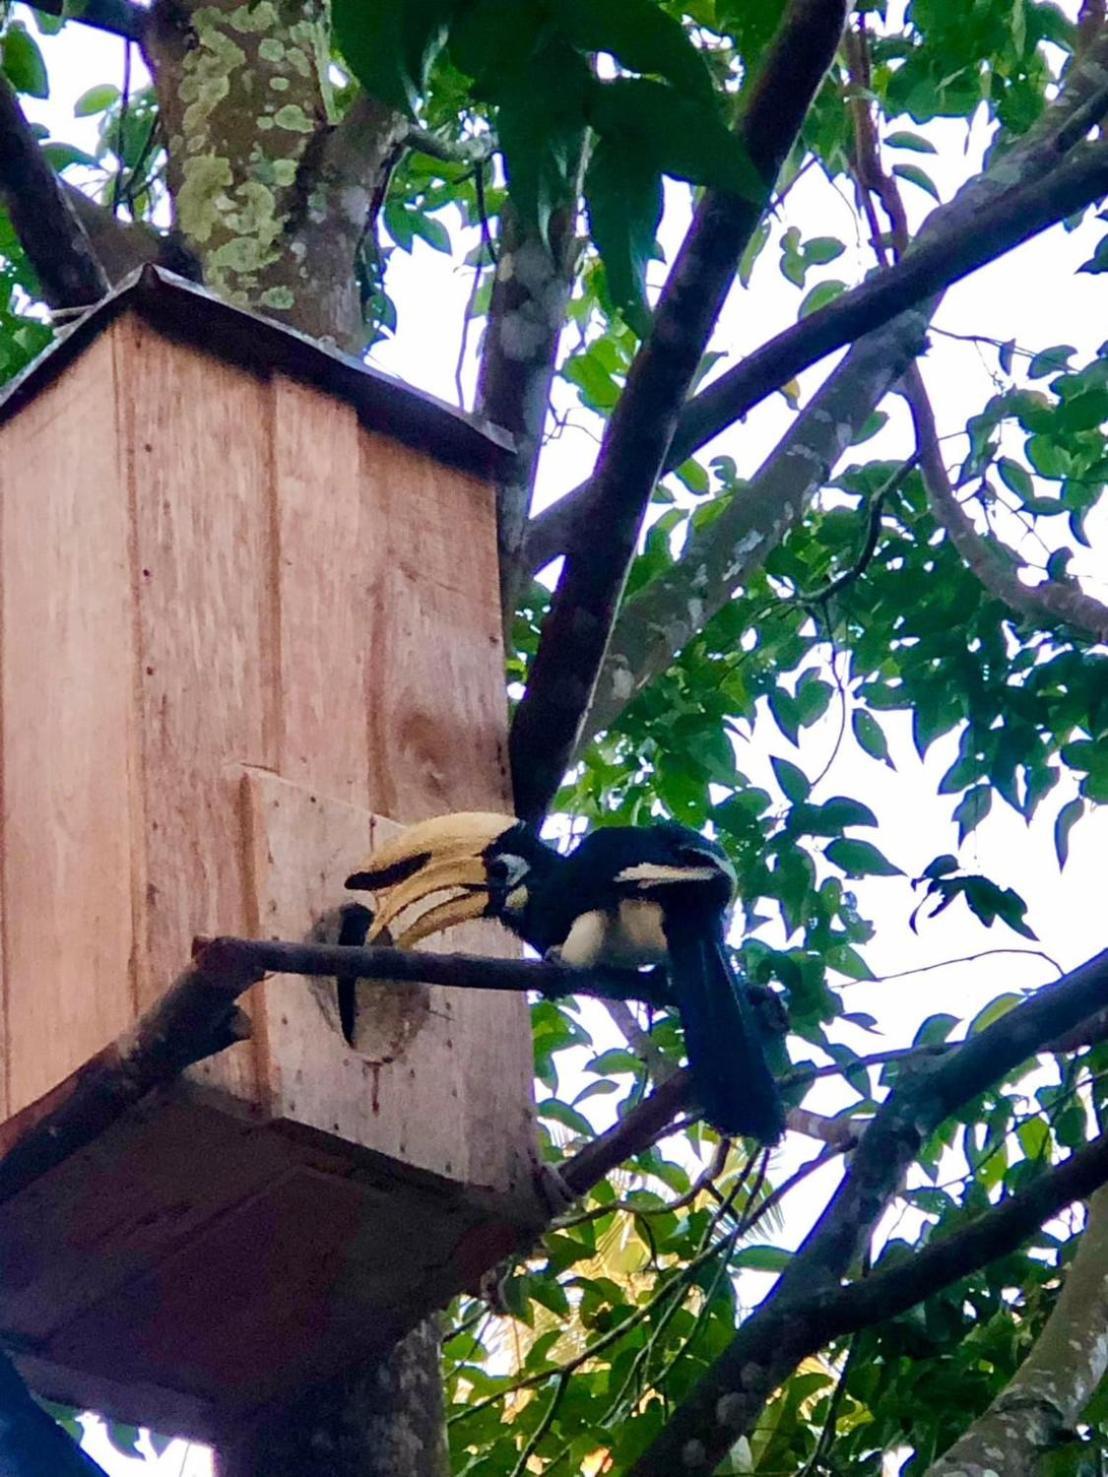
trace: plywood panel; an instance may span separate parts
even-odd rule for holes
[[[374,601],[367,701],[370,741],[370,806],[374,811],[406,822],[449,810],[503,806],[510,792],[505,753],[506,711],[498,602],[492,488],[364,430],[361,443],[363,479],[376,532],[373,578]]]
[[[276,583],[268,386],[248,374],[184,345],[164,341],[139,320],[128,319],[114,330],[126,338],[128,382],[135,387],[128,433],[133,450],[134,553],[138,602],[140,706],[143,732],[146,968],[140,981],[140,1006],[162,991],[186,958],[195,933],[243,933],[245,926],[245,858],[238,799],[240,764],[275,765],[278,744]],[[253,1049],[244,1045],[220,1056],[196,1074],[243,1096],[253,1093]]]
[[[106,335],[3,429],[0,451],[2,489],[3,813],[4,966],[8,987],[8,1111],[14,1112],[49,1089],[128,1026],[134,1004],[129,783],[134,761],[131,704],[134,677],[126,500],[117,430],[112,338]]]
[[[0,1207],[0,1328],[22,1340],[43,1340],[74,1317],[182,1247],[193,1242],[204,1226],[288,1171],[295,1162],[293,1150],[276,1135],[193,1101],[185,1090],[171,1096],[157,1095],[118,1122],[104,1135]]]
[[[318,991],[303,979],[278,975],[264,985],[264,1025],[270,1075],[270,1112],[461,1182],[527,1198],[531,1190],[534,1136],[531,1118],[531,1046],[524,1002],[498,995],[421,986],[364,984],[360,997],[358,1052],[349,1049],[338,1028],[333,984],[320,982]],[[253,822],[254,873],[262,935],[294,938],[304,933],[306,916],[318,916],[342,900],[342,882],[354,858],[364,855],[369,827],[366,815],[262,773],[247,776]],[[478,923],[444,934],[438,947],[494,954],[514,953],[514,942],[494,924]],[[373,818],[375,844],[396,829],[391,822]]]
[[[375,541],[380,542],[380,528],[372,528],[360,479],[358,421],[352,408],[302,384],[278,376],[273,383],[273,432],[280,625],[279,657],[280,715],[279,769],[282,776],[364,809],[368,804],[368,764],[366,718],[366,651],[371,640],[369,586]]]

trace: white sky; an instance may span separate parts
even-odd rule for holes
[[[950,290],[935,321],[939,327],[1016,342],[1033,351],[1066,341],[1088,356],[1108,334],[1101,279],[1073,273],[1103,233],[1100,223],[1089,219],[1073,236],[1055,228]],[[1051,837],[1052,817],[1071,792],[1060,785],[1029,828],[1001,802],[961,850],[961,863],[1021,892],[1042,948],[1067,969],[1102,949],[1108,817],[1103,809],[1074,831],[1066,873],[1059,875]],[[895,774],[846,745],[815,798],[848,793],[864,799],[882,819],[876,841],[910,878],[939,853],[957,850],[950,815],[957,797],[936,797],[936,783],[954,756],[955,738],[938,742],[925,766],[914,755],[906,720],[883,716],[897,766]],[[455,363],[471,276],[465,268],[416,240],[412,255],[393,252],[388,283],[399,312],[398,337],[373,351],[376,365],[448,400],[455,400]],[[1043,959],[1014,952],[883,984],[850,984],[849,1007],[877,1017],[882,1039],[851,1032],[850,1040],[860,1051],[904,1044],[924,1017],[942,1010],[967,1019],[1003,990],[1035,987],[1054,975]],[[878,927],[865,956],[879,976],[1002,947],[1027,947],[1000,924],[986,931],[958,903],[914,937],[906,923],[917,898],[904,878],[855,883],[862,910]],[[54,40],[43,40],[53,91],[50,102],[27,107],[57,138],[90,147],[96,122],[72,119],[73,100],[91,84],[122,77],[123,43],[77,24]],[[758,261],[750,291],[735,290],[722,317],[715,344],[733,360],[794,320],[800,293],[780,276],[775,240]],[[996,351],[934,336],[923,366],[942,434],[956,432],[993,391]],[[794,222],[805,235],[838,235],[849,243],[845,256],[808,276],[808,288],[824,276],[857,281],[871,264],[866,247],[855,239],[852,211],[817,171],[811,171],[790,195],[775,235]],[[825,719],[804,735],[800,758],[767,720],[740,753],[739,764],[771,789],[769,755],[789,756],[814,775],[833,747],[838,718],[834,705]],[[979,166],[985,133],[945,120],[922,129],[938,144],[937,156],[902,155],[932,173],[944,200]],[[587,475],[595,449],[596,423],[578,407],[566,432],[547,448],[540,477],[540,499],[546,502]],[[790,421],[790,412],[778,396],[720,437],[711,449],[735,457],[741,474],[753,471]],[[205,1456],[177,1441],[158,1462],[146,1465],[116,1456],[94,1434],[89,1449],[112,1473],[156,1472],[164,1477],[198,1477],[208,1470]],[[1092,592],[1108,600],[1108,516],[1103,511],[1088,522],[1094,551],[1079,550],[1074,565]],[[810,1180],[789,1206],[786,1241],[795,1245],[824,1203],[838,1171]],[[899,402],[892,402],[890,425],[856,457],[908,455],[911,440]],[[663,243],[670,255],[687,216],[681,192],[671,190]],[[789,1137],[774,1168],[778,1176],[813,1153],[815,1145]],[[843,1100],[841,1090],[827,1082],[812,1093],[808,1105],[833,1111]],[[907,182],[902,188],[914,226],[933,202]],[[802,378],[806,395],[827,371],[820,365]],[[475,333],[464,379],[472,393]],[[572,407],[575,397],[562,387],[558,407]],[[957,465],[959,445],[952,442],[948,460]]]

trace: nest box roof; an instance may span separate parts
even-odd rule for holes
[[[226,302],[196,284],[148,264],[129,276],[109,295],[56,337],[53,343],[0,393],[0,425],[15,413],[63,370],[102,330],[124,312],[136,312],[166,336],[181,339],[227,361],[263,374],[276,371],[310,384],[351,404],[367,425],[465,471],[495,478],[515,450],[512,436],[500,427],[458,410],[290,327]]]

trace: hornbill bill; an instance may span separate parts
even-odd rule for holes
[[[644,827],[605,827],[587,834],[566,857],[544,843],[526,823],[496,813],[458,813],[418,824],[371,856],[363,868],[347,878],[347,887],[373,890],[379,904],[369,939],[380,936],[414,907],[446,893],[399,929],[394,941],[403,947],[454,924],[484,916],[496,918],[540,953],[573,967],[665,965],[682,1021],[695,1092],[709,1122],[721,1133],[776,1142],[785,1123],[782,1104],[764,1056],[758,1026],[742,986],[731,969],[725,947],[726,916],[735,892],[735,873],[721,847],[690,829],[669,820]]]

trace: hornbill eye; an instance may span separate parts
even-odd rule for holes
[[[489,883],[493,888],[507,890],[519,883],[529,870],[529,865],[525,859],[513,853],[502,853],[487,859],[486,868]]]

